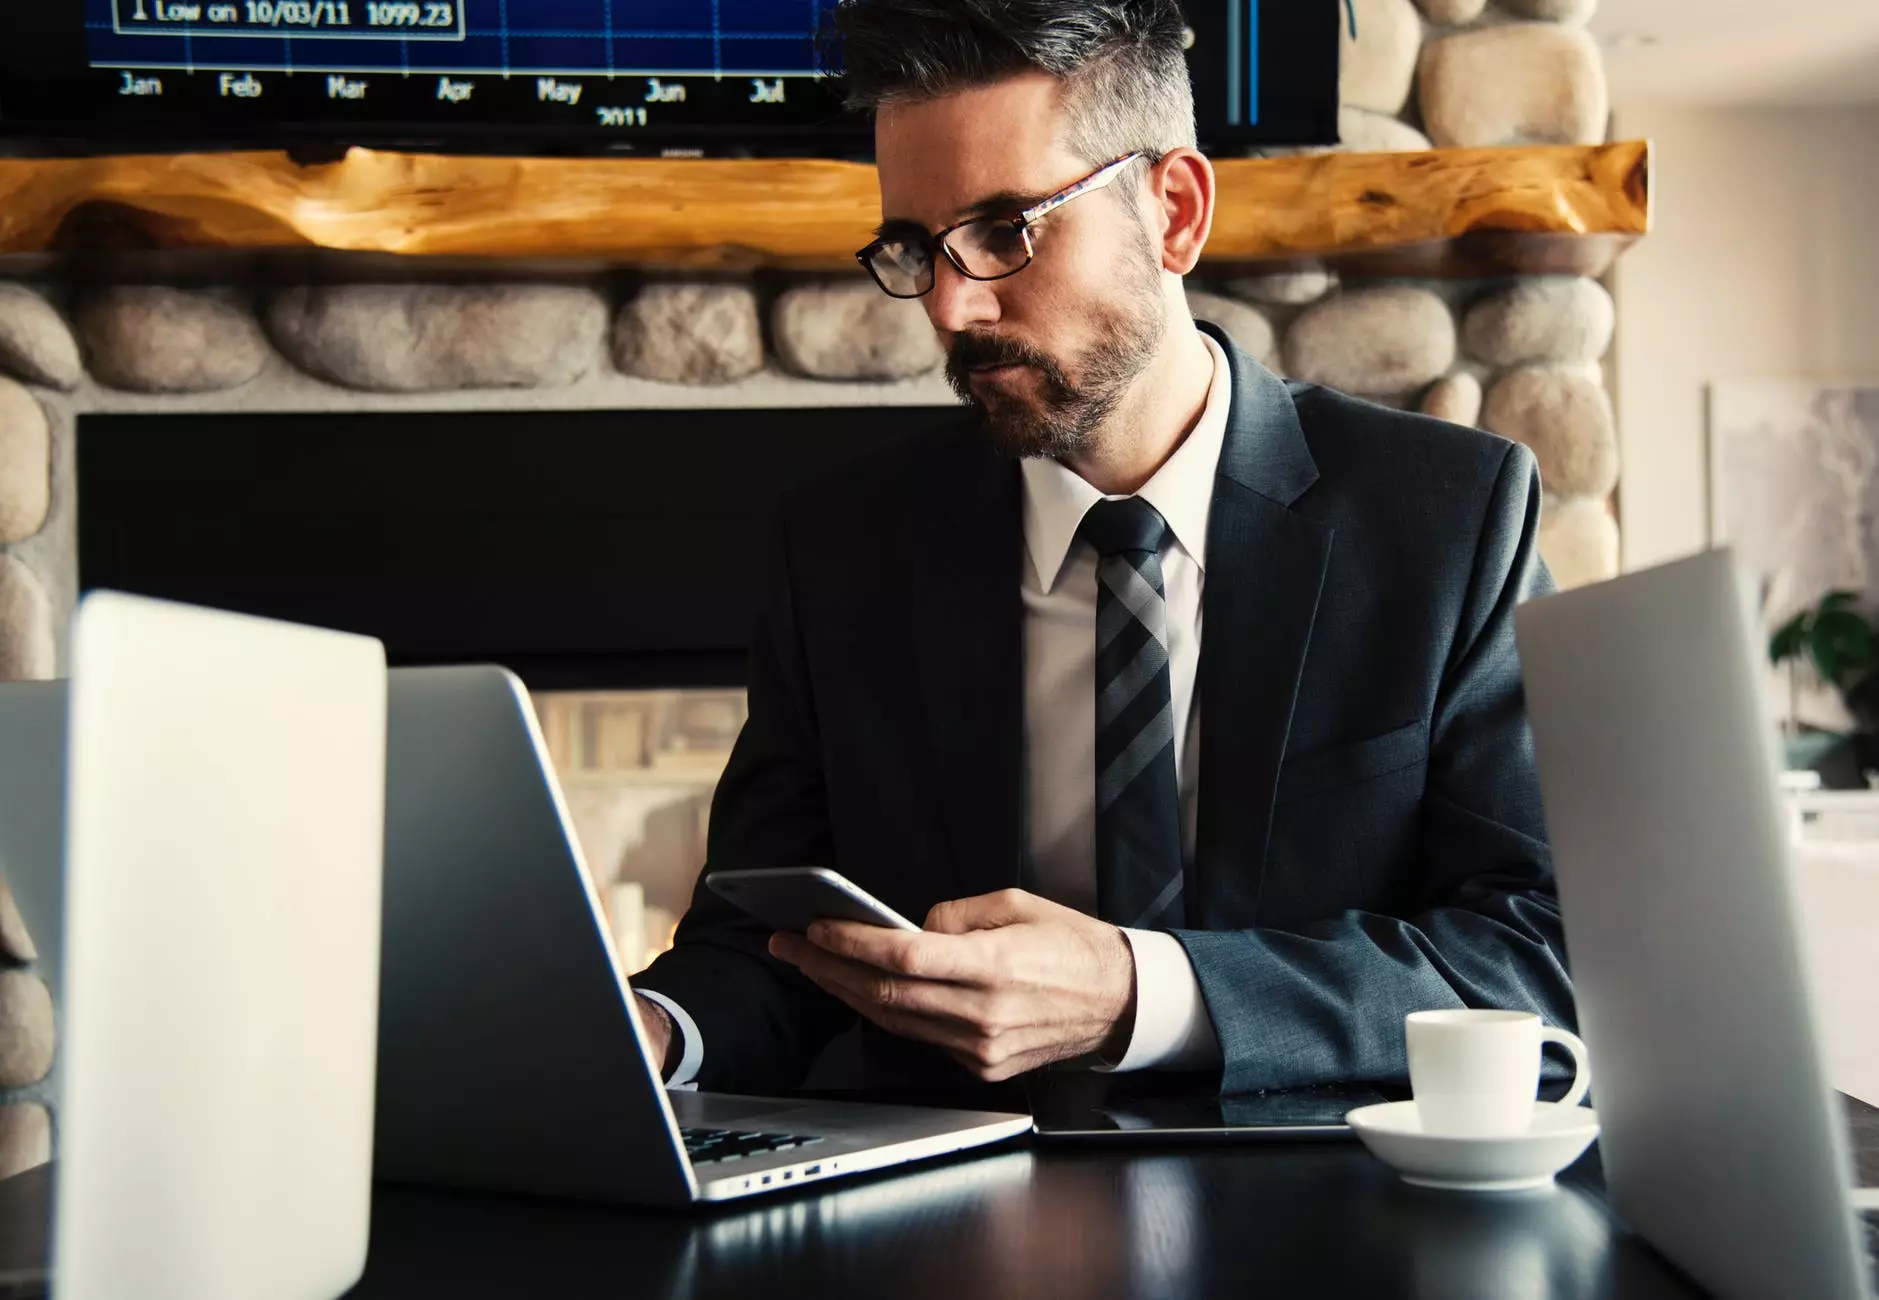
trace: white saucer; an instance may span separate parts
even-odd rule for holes
[[[1552,1185],[1556,1173],[1573,1163],[1600,1133],[1593,1109],[1536,1101],[1532,1125],[1527,1133],[1501,1137],[1461,1137],[1424,1134],[1414,1101],[1365,1106],[1347,1113],[1346,1122],[1370,1150],[1413,1185],[1440,1189],[1501,1192],[1539,1189]]]

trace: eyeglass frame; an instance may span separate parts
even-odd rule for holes
[[[1137,158],[1150,156],[1146,150],[1137,150],[1118,157],[1058,191],[1007,218],[979,215],[954,224],[928,236],[930,241],[963,276],[979,282],[991,282],[1012,276],[1027,268],[1036,257],[1030,227],[1044,216],[1078,196],[1106,187],[1120,174],[1123,167]],[[1012,269],[989,276],[978,275],[969,270],[947,242],[947,236],[965,227],[989,220],[1008,220],[1021,238],[1025,252],[1024,261]],[[888,290],[871,263],[871,257],[895,240],[883,236],[871,242],[854,255],[884,294],[902,300],[914,300],[929,294],[937,283],[937,275],[930,275],[927,287],[916,294],[900,295]],[[939,261],[933,258],[935,272]]]

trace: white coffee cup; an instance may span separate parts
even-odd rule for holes
[[[1576,1077],[1559,1105],[1576,1106],[1587,1093],[1591,1077],[1585,1044],[1572,1033],[1543,1024],[1538,1014],[1516,1011],[1464,1009],[1420,1011],[1406,1016],[1406,1039],[1412,1089],[1423,1132],[1437,1135],[1475,1137],[1512,1136],[1528,1131],[1533,1117],[1541,1065],[1541,1044],[1552,1041],[1564,1046],[1573,1058]]]

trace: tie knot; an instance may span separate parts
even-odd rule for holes
[[[1079,534],[1103,557],[1129,552],[1160,552],[1169,530],[1164,519],[1154,507],[1143,499],[1132,497],[1099,501],[1088,510],[1079,526]]]

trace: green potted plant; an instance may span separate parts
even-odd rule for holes
[[[1879,755],[1874,744],[1875,723],[1879,723],[1879,635],[1857,607],[1858,593],[1836,589],[1825,594],[1815,606],[1801,610],[1770,634],[1769,658],[1777,667],[1786,664],[1790,694],[1785,731],[1790,766],[1813,766],[1846,737],[1830,732],[1803,733],[1798,712],[1800,677],[1803,663],[1811,666],[1821,681],[1837,691],[1857,726],[1853,738],[1859,770],[1879,765]]]

